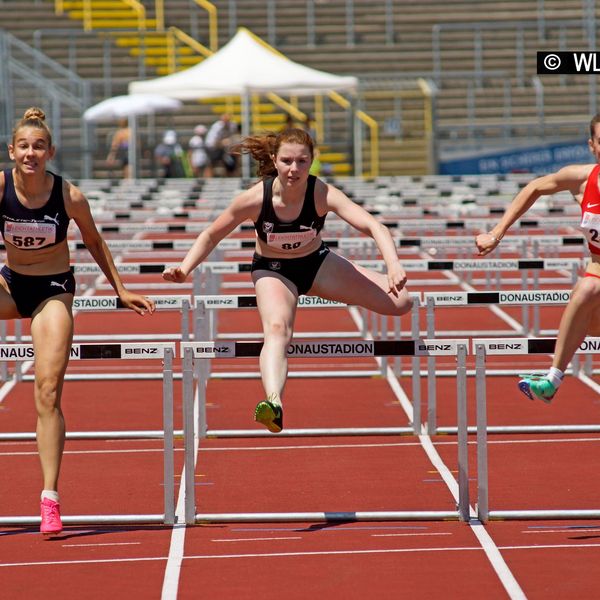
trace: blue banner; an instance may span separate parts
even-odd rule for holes
[[[459,175],[470,174],[495,174],[521,172],[540,173],[551,173],[569,164],[588,163],[593,163],[594,159],[586,143],[578,142],[565,143],[522,148],[493,153],[481,153],[471,156],[448,160],[441,159],[439,163],[439,174]]]

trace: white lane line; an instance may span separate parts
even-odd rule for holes
[[[185,515],[185,492],[186,488],[185,479],[185,464],[180,477],[180,484],[178,498],[176,506],[175,515],[176,522],[172,531],[167,564],[166,564],[161,595],[161,600],[177,600],[179,582],[181,567],[184,556],[185,536],[186,532]],[[194,394],[194,423],[198,423],[198,413],[199,407],[197,387]],[[194,436],[194,468],[198,459],[199,436]]]
[[[492,539],[479,522],[471,518],[469,523],[489,561],[511,600],[526,600],[526,596],[508,567]],[[419,437],[422,446],[433,465],[440,474],[458,505],[458,483],[437,452],[430,437],[424,431]],[[410,411],[405,410],[412,423],[412,404],[402,388],[392,369],[389,365],[386,371],[386,378],[400,403],[404,407],[410,407]],[[359,311],[353,306],[350,311],[357,326],[361,331],[362,320]],[[476,516],[475,511],[470,507],[470,513],[472,517]],[[381,364],[381,359],[377,359],[377,363]]]
[[[578,379],[591,388],[598,394],[600,394],[600,385],[593,380],[582,372],[580,371],[576,376]]]
[[[93,543],[87,544],[62,544],[62,547],[74,547],[78,548],[85,547],[94,547],[117,546],[124,546],[137,545],[141,545],[141,542],[117,542],[113,543],[97,543],[91,544]]]
[[[224,539],[212,539],[211,542],[245,542],[268,541],[293,540],[299,540],[303,539],[302,536],[289,536],[284,537],[274,537],[252,538]]]
[[[555,533],[566,534],[589,533],[593,533],[600,534],[600,527],[594,527],[590,528],[584,528],[574,529],[568,528],[560,529],[538,530],[522,530],[521,533],[526,534],[538,534]]]
[[[320,556],[390,554],[470,552],[481,552],[485,550],[480,546],[463,546],[461,547],[438,547],[346,550],[330,551],[332,550],[295,552],[234,554],[216,555],[186,555],[185,560],[198,560],[260,558]],[[136,557],[113,559],[101,559],[17,562],[13,563],[0,563],[0,568],[73,565],[80,564],[105,564],[168,561],[166,555],[157,557]],[[567,549],[595,549],[600,548],[600,543],[591,543],[587,544],[560,544],[499,546],[498,550],[510,550],[519,551]]]
[[[290,450],[315,450],[346,449],[350,448],[361,449],[399,447],[422,447],[422,442],[406,442],[404,443],[357,444],[305,445],[275,446],[263,447],[236,447],[200,448],[198,452],[257,452]],[[535,444],[594,443],[600,443],[600,436],[596,438],[563,438],[533,439],[525,440],[521,439],[489,440],[488,445]],[[99,450],[65,451],[64,455],[73,454],[83,455],[88,454],[109,454],[162,453],[162,449],[116,449],[112,450]],[[0,452],[0,457],[27,456],[38,456],[37,451],[14,451]],[[457,446],[457,441],[445,440],[447,441],[436,441],[434,446]],[[183,452],[184,448],[175,448],[174,452]],[[477,445],[474,440],[467,443],[472,446]]]
[[[371,537],[406,537],[429,536],[450,536],[454,534],[448,532],[446,533],[439,532],[423,533],[414,533],[398,533],[376,534],[371,534]]]
[[[78,565],[79,564],[99,564],[122,563],[132,563],[153,561],[161,561],[165,562],[167,559],[166,555],[159,557],[137,557],[113,559],[88,559],[74,560],[50,561],[7,563],[0,563],[0,568],[23,567],[48,566]]]

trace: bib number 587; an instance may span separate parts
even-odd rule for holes
[[[22,236],[16,235],[12,237],[13,244],[18,247],[28,247],[41,246],[44,241],[44,237]]]

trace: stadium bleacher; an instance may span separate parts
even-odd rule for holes
[[[427,138],[423,100],[402,93],[398,81],[414,81],[420,77],[435,81],[439,89],[435,106],[436,144],[443,148],[463,147],[554,136],[579,138],[587,121],[595,91],[586,76],[564,76],[543,78],[543,111],[533,81],[536,50],[588,47],[589,23],[595,21],[586,1],[546,2],[507,0],[490,4],[464,0],[453,4],[430,0],[415,3],[398,0],[381,3],[377,10],[366,0],[334,0],[299,3],[270,3],[267,11],[264,2],[233,3],[221,0],[212,3],[216,9],[219,47],[223,45],[240,25],[248,28],[297,62],[326,71],[357,75],[361,80],[359,107],[377,121],[380,131],[380,174],[424,174],[434,169]],[[160,51],[146,39],[137,46],[122,41],[137,34],[129,17],[121,15],[124,28],[117,36],[116,20],[95,22],[100,28],[84,32],[78,2],[64,2],[65,14],[56,15],[53,1],[2,2],[3,14],[16,16],[26,11],[28,19],[5,18],[3,29],[70,70],[90,84],[88,104],[126,92],[129,80],[161,75]],[[190,102],[176,115],[156,116],[154,128],[143,121],[141,125],[144,146],[150,150],[164,128],[176,128],[184,145],[197,122],[209,124],[224,105]],[[210,45],[209,21],[205,12],[184,0],[171,0],[165,4],[164,26],[177,28],[205,45]],[[60,117],[60,150],[64,157],[60,167],[73,176],[80,176],[81,119],[76,111],[62,109]],[[101,178],[118,174],[104,163],[112,125],[97,126],[95,138],[84,143],[94,152],[93,174]],[[347,121],[337,118],[323,142],[334,153],[348,153]],[[9,128],[29,100],[51,103],[39,90],[13,101],[12,112],[0,121],[0,137],[5,140]],[[157,24],[156,2],[144,1],[149,28]],[[153,176],[151,158],[146,150],[141,162],[143,176]],[[301,99],[299,109],[311,112],[311,102]],[[180,68],[189,65],[182,48]],[[105,15],[109,3],[104,2],[98,15]],[[7,163],[4,148],[0,162]],[[277,108],[281,121],[286,116]]]

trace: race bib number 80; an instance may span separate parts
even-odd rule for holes
[[[269,246],[273,246],[285,250],[291,250],[305,246],[313,240],[314,240],[317,234],[316,229],[310,229],[305,231],[289,233],[271,233],[267,234],[267,242]]]
[[[35,249],[54,244],[56,239],[56,225],[52,223],[29,222],[25,223],[5,222],[4,235],[5,241],[19,248],[26,249]]]

